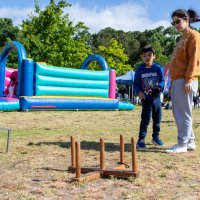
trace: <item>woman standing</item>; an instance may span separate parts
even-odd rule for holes
[[[183,9],[178,9],[173,12],[171,16],[172,20],[172,24],[182,35],[173,52],[171,57],[170,68],[170,75],[172,80],[171,85],[171,92],[172,108],[178,131],[178,143],[165,151],[168,153],[183,153],[188,151],[186,150],[195,150],[196,146],[194,133],[192,127],[192,111],[193,93],[196,93],[198,88],[198,82],[197,78],[200,74],[200,33],[190,28],[190,24],[195,22],[200,21],[197,12],[191,9],[187,11]]]

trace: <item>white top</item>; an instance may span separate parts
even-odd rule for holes
[[[15,84],[13,85],[10,84],[8,88],[8,95],[6,96],[10,97],[13,97],[14,94]]]

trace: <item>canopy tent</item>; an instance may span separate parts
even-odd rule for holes
[[[125,85],[128,86],[128,94],[129,92],[128,97],[129,101],[132,101],[133,97],[133,84],[135,72],[132,70],[129,71],[124,75],[117,77],[116,78],[116,83],[119,84]]]
[[[132,70],[128,71],[125,75],[120,76],[116,78],[116,83],[126,85],[133,85],[134,78],[135,72]]]

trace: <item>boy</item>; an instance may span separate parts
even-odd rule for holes
[[[159,138],[160,126],[162,111],[160,96],[160,92],[162,92],[164,87],[164,76],[163,71],[159,65],[153,62],[155,58],[155,51],[150,45],[146,45],[142,50],[141,59],[142,57],[143,63],[137,67],[139,68],[136,71],[134,79],[134,90],[139,96],[141,100],[142,104],[141,123],[140,122],[139,138],[137,144],[137,149],[145,149],[146,147],[145,142],[145,138],[147,134],[147,128],[149,124],[152,115],[153,125],[152,144],[160,146],[164,146],[163,141]]]

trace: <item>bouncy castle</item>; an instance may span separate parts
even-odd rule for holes
[[[23,45],[17,41],[13,41],[5,44],[5,45],[0,54],[0,111],[25,110],[133,110],[133,105],[128,102],[123,102],[115,99],[116,87],[116,77],[115,70],[109,69],[107,63],[104,58],[96,54],[88,56],[83,62],[79,69],[61,67],[42,64],[26,57],[26,51]],[[18,63],[18,69],[7,68],[6,65],[7,57],[12,50],[17,51]],[[89,64],[94,61],[97,61],[101,67],[102,71],[98,71],[88,70]]]

